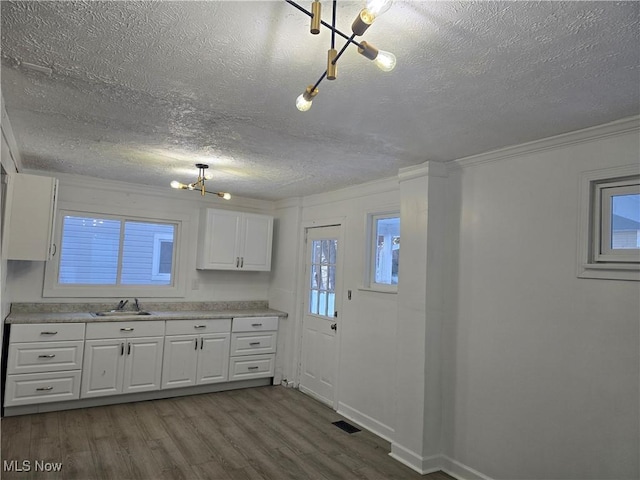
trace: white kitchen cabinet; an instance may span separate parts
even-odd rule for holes
[[[278,317],[246,317],[232,319],[231,349],[229,369],[229,381],[269,377],[273,377],[275,373],[275,356],[277,340]]]
[[[9,178],[7,193],[7,203],[3,229],[4,237],[3,253],[5,258],[11,260],[24,260],[43,261],[50,260],[55,253],[55,247],[53,243],[58,182],[56,178],[26,174],[11,174]]]
[[[215,209],[203,209],[201,213],[197,257],[197,269],[261,271],[270,271],[271,263],[273,228],[273,217],[266,215],[246,213]]]
[[[135,321],[133,322],[111,322],[88,324],[87,328],[82,375],[81,398],[86,398],[158,390],[161,384],[164,331],[164,321]]]
[[[162,389],[174,388],[211,383],[225,382],[228,378],[231,321],[227,319],[221,320],[201,320],[187,321],[183,320],[167,321],[167,335],[165,339],[165,349],[163,362]],[[209,333],[189,333],[195,331],[205,331]],[[180,335],[171,335],[176,332]]]
[[[81,371],[85,325],[80,323],[68,323],[64,324],[45,324],[13,325],[11,329],[7,358],[7,366],[5,407],[72,400],[79,399]]]

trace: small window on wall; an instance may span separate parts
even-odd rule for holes
[[[397,291],[399,271],[400,235],[400,219],[397,213],[392,214],[378,215],[371,215],[370,220],[371,229],[370,246],[370,250],[369,287],[376,290],[391,291]]]
[[[638,166],[613,168],[608,176],[602,171],[588,172],[583,175],[581,233],[579,252],[578,276],[586,278],[602,278],[626,280],[640,280],[640,175],[620,175],[629,172],[638,171]]]

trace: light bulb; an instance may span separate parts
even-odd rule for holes
[[[171,187],[177,189],[185,188],[186,186],[179,182],[175,180],[170,183],[170,185]]]
[[[379,50],[378,54],[374,60],[374,62],[378,68],[385,72],[388,72],[394,69],[396,65],[396,59],[395,55],[387,51]]]
[[[361,11],[360,16],[363,21],[368,25],[372,24],[375,19],[376,18],[386,12],[390,7],[393,1],[389,0],[369,0],[365,8]]]
[[[231,195],[228,193],[224,193],[222,197],[222,198],[226,200],[230,200],[231,199]]]
[[[212,180],[213,178],[213,174],[211,173],[206,173],[203,178],[206,180]]]
[[[303,112],[307,111],[311,108],[312,104],[312,100],[308,100],[305,98],[305,94],[304,93],[300,95],[299,95],[296,100],[296,106],[298,110]]]

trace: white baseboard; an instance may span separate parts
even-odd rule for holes
[[[390,427],[367,415],[339,401],[337,413],[350,420],[356,423],[389,442],[393,442],[394,430]]]
[[[493,480],[492,478],[462,463],[450,458],[445,455],[442,455],[443,466],[442,466],[441,470],[459,480]]]
[[[423,475],[439,471],[442,471],[452,476],[458,480],[493,480],[492,478],[468,466],[445,455],[441,454],[428,457],[423,457],[408,449],[396,443],[392,443],[392,451],[388,455],[415,471]]]

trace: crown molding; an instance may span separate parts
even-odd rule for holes
[[[274,210],[289,208],[303,207],[303,201],[302,197],[292,197],[274,201]]]
[[[194,204],[198,207],[221,208],[230,209],[241,208],[253,210],[261,213],[272,212],[274,208],[274,202],[269,200],[261,200],[242,197],[233,195],[230,201],[224,200],[214,195],[208,195],[202,198],[198,193],[173,189],[169,187],[164,188],[118,181],[101,179],[101,178],[46,171],[28,170],[23,173],[43,174],[58,178],[61,191],[66,188],[94,190],[98,190],[115,194],[136,194],[174,200],[180,202],[188,202]]]
[[[1,129],[10,151],[10,155],[16,172],[21,172],[23,168],[22,160],[20,154],[5,107],[5,103],[3,95],[0,92],[1,116]]]
[[[448,177],[448,170],[446,164],[442,162],[431,161],[427,161],[418,165],[398,169],[398,178],[399,182],[426,176],[437,177]]]
[[[491,151],[458,159],[447,163],[463,168],[525,155],[592,141],[599,139],[632,133],[640,130],[640,116],[632,116],[604,124],[546,138],[512,146],[506,147]]]
[[[307,196],[302,198],[302,206],[307,207],[347,200],[350,200],[366,196],[388,192],[399,192],[397,176],[387,178],[347,187],[338,190]]]

